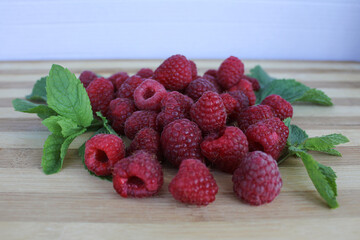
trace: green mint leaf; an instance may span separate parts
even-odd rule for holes
[[[286,100],[291,103],[295,102],[295,101],[303,96],[310,88],[301,83],[296,81],[293,79],[278,79],[272,81],[258,91],[257,100],[258,103],[260,103],[268,96],[274,94],[279,95]]]
[[[59,135],[52,134],[46,139],[43,150],[42,162],[41,165],[45,174],[53,174],[58,172],[62,169],[63,161],[67,152],[69,146],[74,139],[86,131],[86,129],[82,129],[81,131],[70,136],[66,138],[63,137]]]
[[[91,175],[95,176],[103,180],[106,180],[112,182],[112,176],[98,176],[89,170],[85,164],[85,147],[86,141],[78,150],[79,156],[81,157],[84,167],[90,174]],[[96,135],[106,133],[104,134],[109,134],[109,131],[104,127],[99,129],[88,139],[90,139]]]
[[[308,137],[307,133],[299,127],[297,125],[293,125],[291,124],[289,128],[289,136],[287,141],[288,145],[293,146],[298,146],[304,142]]]
[[[289,128],[290,127],[291,119],[290,117],[287,118],[283,120],[283,121],[285,125]]]
[[[48,77],[46,81],[47,102],[49,106],[53,109],[59,114],[63,116],[72,120],[81,126],[86,127],[90,125],[93,119],[93,115],[89,98],[84,87],[76,76],[67,69],[66,69],[61,66],[54,64],[51,69]]]
[[[317,104],[322,105],[328,106],[332,106],[333,104],[330,97],[327,96],[323,91],[313,88],[314,89],[309,89],[308,91],[304,93],[304,95],[297,99],[296,100],[296,101],[303,102],[308,102]]]
[[[103,116],[101,112],[96,112],[97,116],[99,116],[101,119],[103,123],[104,128],[108,131],[109,134],[112,134],[118,136],[118,135],[109,124],[107,119],[105,119],[107,118]]]
[[[274,78],[270,77],[263,69],[261,66],[258,65],[256,66],[250,70],[250,76],[257,79],[259,82],[261,88],[265,87],[267,84],[274,80]]]
[[[341,153],[334,149],[335,145],[339,145],[340,144],[349,142],[348,138],[340,134],[332,134],[328,135],[325,135],[325,136],[309,138],[305,141],[304,146],[305,149],[310,150],[322,152],[330,154],[330,155],[341,156]]]
[[[42,121],[43,125],[45,125],[49,130],[51,132],[57,135],[62,135],[63,137],[67,137],[71,135],[75,134],[79,132],[84,128],[79,126],[75,123],[75,122],[62,116],[52,116]]]
[[[51,116],[54,116],[58,114],[48,106],[43,104],[36,104],[23,99],[19,99],[17,98],[12,101],[13,106],[15,111],[17,111],[27,113],[36,113],[41,119],[45,119]]]
[[[311,155],[303,151],[299,151],[295,154],[301,158],[305,166],[309,176],[320,195],[327,203],[330,208],[336,208],[339,206],[336,199],[337,193],[336,184],[335,179],[336,181],[336,174],[331,168],[321,164],[316,161]]]
[[[47,77],[43,77],[35,83],[33,87],[32,92],[31,94],[26,96],[26,99],[32,101],[42,101],[46,102],[47,98],[46,91],[46,81]]]

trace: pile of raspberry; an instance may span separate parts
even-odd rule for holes
[[[120,196],[140,198],[153,196],[159,192],[164,182],[162,164],[167,162],[179,170],[169,184],[168,189],[175,199],[186,204],[207,205],[214,201],[219,189],[210,169],[232,174],[233,189],[236,197],[252,205],[259,205],[271,202],[280,192],[282,181],[277,162],[285,147],[289,132],[288,128],[283,122],[284,118],[292,117],[293,111],[291,104],[278,95],[269,95],[259,105],[255,105],[256,99],[255,91],[261,89],[257,79],[244,75],[244,63],[236,57],[232,56],[224,60],[218,69],[209,69],[202,76],[198,74],[196,64],[182,55],[173,55],[167,59],[154,71],[148,68],[141,69],[131,77],[125,72],[119,72],[107,78],[99,77],[91,71],[83,71],[79,77],[87,91],[94,113],[100,111],[109,121],[114,129],[122,138],[109,134],[98,134],[86,142],[85,163],[88,169],[98,176],[113,176],[113,188]],[[124,142],[130,142],[126,147]]]

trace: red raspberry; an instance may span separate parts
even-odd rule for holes
[[[200,161],[196,159],[185,159],[181,164],[178,172],[175,176],[170,183],[168,188],[171,193],[175,199],[181,202],[189,204],[203,205],[207,205],[212,202],[215,201],[215,197],[218,191],[218,187],[214,178],[207,167]]]
[[[275,198],[280,192],[282,185],[282,181],[281,177],[276,161],[269,155],[265,153],[258,151],[254,151],[256,152],[251,152],[241,161],[240,165],[236,170],[233,175],[232,182],[233,180],[233,189],[237,197],[252,205],[259,205],[269,203],[275,199]]]
[[[246,135],[249,142],[249,147],[250,151],[254,151],[258,150],[269,154],[276,160],[278,159],[282,151],[286,145],[287,139],[289,134],[289,130],[287,126],[278,118],[271,118],[256,123],[250,126],[246,131]]]
[[[132,155],[118,162],[115,166],[113,172],[113,186],[117,193],[123,197],[133,197],[138,198],[149,197],[154,195],[159,192],[163,184],[163,174],[160,163],[157,160],[155,155],[140,150],[136,152]]]
[[[215,69],[209,69],[203,74],[206,75],[210,75],[214,77],[216,80],[217,76],[217,70]]]
[[[222,92],[222,88],[221,87],[218,83],[215,77],[212,76],[207,74],[204,74],[202,78],[207,80],[213,84],[217,90],[218,93]]]
[[[143,78],[148,79],[146,78],[150,78],[152,77],[154,72],[153,71],[152,69],[148,68],[143,68],[141,69],[135,74]]]
[[[94,72],[90,71],[84,71],[80,74],[79,78],[85,88],[87,88],[87,87],[90,83],[91,82],[96,79],[97,79],[97,75]]]
[[[233,173],[248,152],[248,143],[247,139],[245,135],[239,128],[230,126],[231,127],[226,127],[226,129],[217,133],[211,134],[206,137],[204,141],[200,144],[202,154],[219,169],[225,172],[229,173]]]
[[[160,152],[160,136],[158,132],[151,128],[142,128],[135,136],[135,137],[127,149],[127,154],[130,155],[134,152],[138,150],[143,150],[156,155],[159,156]]]
[[[166,89],[171,90],[181,90],[185,88],[192,80],[192,74],[191,65],[189,61],[187,60],[185,56],[181,55],[174,55],[167,59],[155,70],[153,78],[160,82]]]
[[[252,87],[252,84],[248,81],[245,79],[241,79],[237,84],[229,89],[230,93],[232,91],[240,90],[241,91],[248,97],[249,101],[249,105],[251,106],[255,104],[256,102],[256,97]]]
[[[134,112],[129,118],[128,117],[125,123],[125,131],[124,129],[125,134],[129,139],[133,139],[138,131],[139,131],[143,128],[147,127],[152,128],[156,130],[156,121],[157,113],[153,111],[149,111],[143,110],[142,111],[138,111]]]
[[[202,136],[201,131],[197,125],[197,124],[187,119],[180,119],[172,122],[165,126],[161,135],[161,144],[163,152],[165,158],[175,166],[179,166],[182,160],[189,158],[193,158],[202,159],[200,148],[200,144],[202,140]]]
[[[156,122],[159,130],[163,129],[166,125],[178,119],[185,118],[189,118],[189,113],[192,103],[193,105],[193,100],[187,96],[175,91],[168,93],[167,94],[163,99],[161,102],[162,109],[160,113],[158,114]]]
[[[244,65],[241,60],[236,57],[232,56],[223,61],[218,70],[217,75],[218,81],[221,86],[226,89],[228,89],[235,85],[239,82],[242,77],[244,73]]]
[[[190,110],[191,119],[198,124],[202,131],[207,132],[215,132],[221,129],[225,126],[226,122],[227,115],[226,114],[226,110],[224,105],[222,99],[218,93],[212,92],[205,92],[199,99],[196,103],[193,104]]]
[[[167,93],[167,92],[163,85],[156,81],[151,79],[148,79],[144,81],[135,89],[134,94],[134,100],[137,107],[142,110],[150,110],[159,111],[161,107],[161,101],[163,98]]]
[[[226,111],[228,117],[234,112],[236,107],[238,104],[237,100],[232,96],[228,93],[224,93],[220,94],[221,99],[222,98]]]
[[[237,116],[243,111],[247,108],[249,107],[249,101],[247,96],[241,91],[233,91],[228,93],[237,101],[237,102],[236,106],[233,112],[234,113],[229,116],[228,115],[228,120],[231,122],[237,119]]]
[[[108,80],[110,80],[113,84],[115,88],[115,91],[117,91],[121,86],[129,77],[127,73],[125,72],[119,72],[114,74],[109,77],[108,76]]]
[[[86,89],[87,93],[89,97],[94,114],[99,111],[105,116],[107,115],[110,102],[114,99],[114,87],[112,83],[108,80],[104,78],[98,78],[94,80],[93,80]]]
[[[110,102],[109,107],[108,117],[109,119],[112,123],[112,128],[119,134],[124,134],[124,128],[126,119],[129,118],[136,109],[135,105],[132,100],[125,98],[116,98]]]
[[[136,75],[135,75],[125,80],[125,81],[118,90],[117,93],[117,97],[122,98],[126,98],[133,99],[133,94],[135,90],[135,89],[145,80],[140,77]]]
[[[256,91],[260,90],[260,86],[259,81],[255,78],[244,75],[243,74],[243,78],[249,81],[252,85],[254,91]]]
[[[274,114],[274,116],[279,118],[282,120],[283,120],[289,117],[292,118],[293,114],[293,108],[291,104],[280,96],[278,95],[273,94],[268,96],[263,100],[261,104],[270,106]]]
[[[257,106],[252,106],[247,108],[243,111],[237,116],[237,122],[240,129],[244,132],[246,131],[249,126],[263,120],[268,119],[274,117],[274,116],[270,107],[266,105],[255,105]]]
[[[189,61],[189,62],[191,66],[192,78],[193,80],[197,78],[197,67],[194,61],[190,60]]]
[[[217,90],[215,86],[209,81],[205,79],[201,78],[197,78],[199,79],[194,80],[190,83],[186,89],[185,94],[190,97],[195,101],[199,99],[202,95],[204,92],[208,91],[217,92]]]
[[[90,171],[99,176],[104,176],[111,175],[112,169],[116,163],[125,157],[125,147],[123,142],[121,138],[117,137],[116,135],[108,134],[99,134],[96,135],[86,142],[85,149],[85,164]]]

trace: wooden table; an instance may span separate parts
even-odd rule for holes
[[[294,78],[310,86],[322,89],[332,98],[335,106],[331,107],[314,106],[297,104],[294,109],[294,117],[293,122],[306,130],[310,136],[334,133],[342,133],[349,138],[350,142],[337,148],[343,154],[342,158],[314,153],[315,158],[322,163],[333,167],[338,176],[339,201],[340,207],[334,210],[330,210],[316,192],[301,162],[293,158],[286,161],[280,168],[284,184],[281,194],[270,204],[258,207],[253,207],[241,202],[234,197],[230,175],[215,171],[214,175],[219,185],[219,193],[215,202],[207,207],[188,206],[175,201],[167,190],[168,184],[175,173],[176,169],[165,169],[165,183],[158,197],[146,199],[124,199],[115,193],[110,182],[104,181],[89,175],[82,165],[76,149],[89,135],[81,136],[72,144],[65,160],[64,168],[60,173],[48,176],[42,173],[40,166],[43,144],[49,132],[34,115],[14,112],[11,105],[12,98],[22,97],[29,93],[35,81],[49,72],[52,62],[0,62],[0,239],[9,239],[229,239],[252,238],[281,239],[350,239],[360,239],[360,67],[360,63],[269,61],[245,61],[247,71],[258,63],[273,76],[278,77]],[[102,75],[107,76],[120,70],[134,73],[141,67],[155,68],[161,62],[157,60],[113,60],[111,61],[55,61],[78,74],[85,69],[92,70]],[[200,74],[209,68],[218,68],[219,60],[198,60],[197,62]]]

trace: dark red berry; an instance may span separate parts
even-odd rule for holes
[[[85,149],[85,164],[90,171],[99,176],[104,176],[111,175],[112,169],[116,163],[125,157],[125,147],[123,142],[121,138],[120,138],[115,135],[109,134],[99,134],[96,135],[86,142]]]
[[[224,89],[228,89],[235,85],[239,82],[242,77],[244,73],[244,65],[241,60],[236,57],[232,56],[223,61],[219,68],[217,72],[217,78],[219,83]]]
[[[114,98],[114,87],[112,83],[108,80],[104,78],[98,78],[94,80],[93,80],[86,89],[87,93],[89,97],[94,114],[99,111],[100,111],[105,117],[108,112],[108,108],[110,103]]]
[[[138,111],[134,112],[129,118],[128,117],[125,123],[125,131],[124,129],[125,134],[129,139],[133,139],[135,136],[137,132],[146,127],[152,128],[156,130],[156,121],[157,113],[153,111],[152,111],[140,110],[142,111]]]
[[[134,152],[138,150],[143,150],[156,155],[160,157],[160,136],[158,132],[151,128],[144,128],[137,132],[137,133],[127,149],[127,154],[130,155]]]
[[[252,106],[247,108],[240,113],[237,117],[237,122],[240,129],[244,132],[245,132],[247,128],[251,125],[263,120],[268,119],[274,117],[274,116],[270,107],[266,105],[255,105],[257,106]]]
[[[151,78],[153,75],[153,70],[149,68],[143,68],[141,69],[135,74],[143,78]]]
[[[135,89],[134,94],[134,100],[137,107],[142,110],[149,110],[160,111],[161,105],[161,101],[167,93],[167,92],[163,85],[156,81],[151,79],[148,79],[144,81]]]
[[[119,134],[124,134],[124,130],[126,119],[129,118],[136,109],[135,105],[132,100],[125,98],[116,98],[110,102],[109,107],[108,117],[111,123],[113,129]]]
[[[249,81],[252,85],[254,91],[258,91],[260,90],[260,86],[259,81],[255,78],[244,75],[243,74],[243,78]]]
[[[190,60],[189,61],[189,62],[191,66],[192,78],[193,80],[197,78],[197,67],[194,61]]]
[[[87,87],[90,83],[91,82],[96,79],[97,79],[97,75],[94,72],[90,71],[84,71],[80,74],[79,78],[85,88],[87,88]]]
[[[252,85],[249,81],[245,79],[241,79],[237,84],[229,89],[230,92],[239,90],[241,91],[248,97],[249,101],[249,105],[251,106],[255,104],[256,102],[256,97],[252,87]]]
[[[149,197],[154,195],[158,193],[161,188],[163,184],[163,174],[160,163],[157,160],[155,155],[141,150],[136,152],[132,155],[120,161],[114,166],[113,175],[113,186],[117,193],[123,197],[133,197],[138,198]]]
[[[129,77],[127,73],[125,72],[119,72],[114,74],[109,77],[108,76],[108,80],[110,80],[113,84],[115,88],[115,91],[117,91],[121,86]]]
[[[144,79],[136,75],[135,75],[125,80],[125,81],[118,90],[117,93],[117,97],[120,98],[126,98],[133,99],[133,94],[135,90],[144,80]]]
[[[201,97],[203,93],[208,92],[206,91],[218,92],[216,88],[211,82],[207,80],[202,78],[198,78],[198,79],[192,81],[188,86],[185,91],[185,94],[190,97],[195,101],[196,101]]]
[[[278,95],[273,95],[275,94],[267,96],[264,100],[263,100],[261,104],[270,106],[274,114],[274,116],[279,118],[282,120],[283,120],[289,117],[292,118],[293,114],[293,108],[291,104],[280,96]]]

